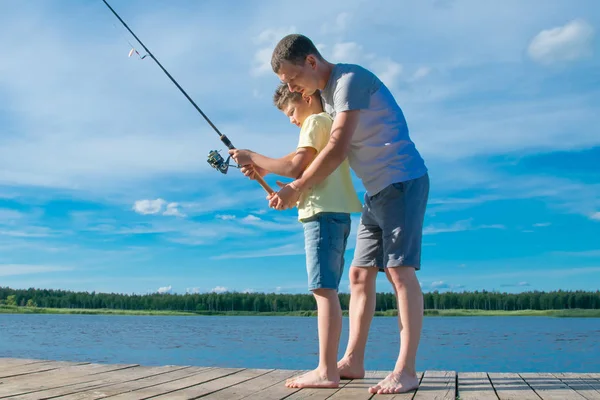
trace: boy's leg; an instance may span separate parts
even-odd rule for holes
[[[340,378],[337,368],[337,357],[342,325],[342,313],[337,290],[331,289],[317,289],[313,291],[317,303],[318,313],[319,360],[319,364],[318,369],[322,371],[329,379],[338,383]]]
[[[317,303],[319,347],[319,364],[316,369],[298,377],[286,380],[286,386],[294,388],[313,387],[338,387],[340,379],[337,367],[337,354],[341,332],[342,322],[342,314],[338,294],[338,289],[344,266],[344,254],[351,225],[350,215],[341,213],[322,213],[304,222],[306,258],[309,288],[313,293]]]
[[[400,335],[400,352],[393,372],[375,386],[369,389],[371,393],[400,393],[412,390],[420,386],[416,373],[416,361],[417,351],[420,340],[423,318],[423,294],[415,272],[421,266],[421,248],[423,223],[429,191],[429,177],[426,175],[420,178],[406,182],[395,184],[385,189],[375,206],[378,219],[382,222],[384,254],[386,259],[386,274],[395,291],[397,298]]]
[[[363,210],[357,232],[357,239],[355,253],[349,273],[351,290],[349,309],[349,321],[350,329],[348,342],[344,356],[338,363],[341,378],[355,379],[364,377],[365,371],[364,366],[365,352],[370,326],[374,313],[376,301],[376,280],[379,269],[377,267],[382,265],[382,231],[371,212],[371,204],[369,196],[365,195]]]

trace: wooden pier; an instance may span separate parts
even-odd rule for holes
[[[193,366],[169,366],[151,367],[134,364],[105,364],[25,359],[0,358],[0,399],[34,400],[43,399],[165,399],[210,399],[233,400],[325,399],[360,400],[365,399],[416,400],[439,399],[483,400],[494,399],[558,399],[562,400],[579,399],[600,399],[600,373],[457,373],[453,371],[427,371],[419,374],[421,381],[419,389],[410,393],[390,395],[371,395],[367,389],[386,376],[387,371],[369,371],[364,379],[343,380],[337,389],[289,389],[283,384],[286,379],[304,372],[293,370],[197,367]]]

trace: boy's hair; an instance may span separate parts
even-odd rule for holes
[[[282,63],[286,61],[298,66],[303,63],[308,55],[313,55],[320,60],[324,60],[322,56],[311,40],[306,36],[299,34],[290,34],[281,39],[275,48],[272,55],[271,64],[272,68],[275,73],[278,73]]]
[[[274,104],[278,109],[283,111],[286,106],[290,103],[302,102],[303,97],[302,93],[298,92],[291,92],[287,84],[281,83],[276,89],[273,96],[273,100]],[[312,100],[317,100],[321,103],[320,95],[320,91],[318,90],[310,96],[314,98]]]

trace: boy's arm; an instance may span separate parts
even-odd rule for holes
[[[315,158],[316,154],[316,149],[309,147],[302,147],[293,152],[281,158],[276,159],[265,156],[258,153],[247,150],[229,150],[235,161],[242,165],[251,164],[271,173],[292,178],[297,178]]]

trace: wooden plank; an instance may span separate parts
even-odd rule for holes
[[[19,397],[19,400],[39,400],[61,396],[65,396],[92,389],[119,383],[141,379],[152,376],[156,376],[165,373],[189,367],[177,366],[151,367],[145,367],[141,366],[128,369],[95,374],[95,380],[81,383],[79,383],[29,394]]]
[[[487,374],[483,372],[477,372],[473,373],[458,373],[458,382],[457,393],[460,400],[497,400],[498,397],[493,387]]]
[[[41,372],[35,374],[21,375],[5,379],[2,385],[0,385],[0,398],[13,396],[64,386],[71,384],[89,381],[96,379],[94,375],[106,372],[120,370],[137,366],[136,364],[111,364],[107,365],[99,364],[87,364],[85,365],[70,366],[64,368]]]
[[[246,397],[251,394],[259,392],[274,385],[284,385],[286,379],[296,375],[300,371],[288,370],[274,370],[266,374],[257,377],[249,381],[242,382],[225,389],[215,392],[201,398],[203,399],[218,400],[238,400]]]
[[[354,379],[350,381],[331,396],[326,399],[369,400],[374,395],[369,392],[369,388],[375,385],[384,378],[390,372],[378,371],[367,371],[364,378],[358,379]]]
[[[554,373],[553,375],[569,386],[572,389],[585,398],[589,400],[600,400],[600,390],[597,390],[593,385],[588,383],[588,381],[581,378],[579,374]],[[598,385],[598,389],[600,389],[600,385]]]
[[[287,399],[290,395],[299,391],[301,389],[293,388],[287,388],[283,382],[279,383],[264,389],[248,395],[242,399],[247,400],[274,400]],[[301,375],[309,371],[307,370],[303,370],[291,375],[290,377],[297,376]]]
[[[50,361],[48,360],[32,359],[18,358],[0,358],[0,369],[4,369],[5,367],[9,367],[18,365],[22,365],[29,364],[45,362]]]
[[[577,392],[551,374],[547,373],[520,373],[521,376],[534,391],[544,400],[585,400],[585,398],[577,393]]]
[[[490,379],[498,397],[501,400],[539,400],[540,396],[516,373],[487,373]]]
[[[200,379],[197,377],[214,370],[213,368],[186,367],[177,370],[166,372],[161,374],[134,380],[91,388],[87,390],[61,397],[61,399],[69,400],[84,399],[102,399],[107,397],[118,398],[121,396],[132,396],[131,392],[135,391],[147,389],[164,384],[167,384],[190,378],[195,379]],[[209,377],[204,379],[211,379]],[[138,394],[136,398],[140,397]]]
[[[445,399],[450,400],[454,400],[456,397],[456,371],[431,371],[427,371],[426,370],[414,397],[415,400]]]
[[[283,385],[283,388],[287,390],[287,392],[292,394],[287,397],[280,397],[289,400],[295,400],[304,399],[308,398],[312,400],[321,400],[328,399],[338,391],[344,388],[352,380],[346,379],[342,379],[340,383],[338,388],[303,388],[299,390],[294,388],[288,388]]]
[[[240,383],[252,380],[252,379],[266,374],[274,370],[262,369],[244,369],[244,370],[224,376],[223,377],[206,382],[194,385],[183,389],[173,390],[161,396],[153,397],[151,398],[162,399],[176,400],[185,399],[194,399],[199,397],[203,397],[207,395],[221,390]],[[145,393],[143,398],[146,398]],[[132,397],[128,399],[134,399]]]
[[[120,396],[111,397],[111,399],[128,399],[133,398],[137,399],[163,395],[169,393],[225,377],[229,375],[237,373],[244,370],[241,368],[212,368],[198,374],[175,380],[160,382],[159,384],[142,387],[136,382],[132,382],[129,386],[127,392],[121,392]]]
[[[0,377],[3,381],[6,378],[17,376],[47,371],[66,367],[76,365],[90,364],[86,362],[77,362],[55,361],[46,361],[39,363],[33,363],[22,365],[18,365],[1,370],[0,371]]]

